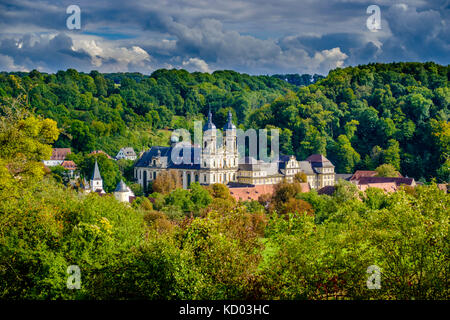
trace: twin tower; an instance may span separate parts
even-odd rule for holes
[[[218,144],[217,130],[216,127],[212,121],[212,114],[209,110],[207,121],[203,128],[203,136],[200,169],[202,172],[200,182],[205,184],[218,183],[225,183],[237,181],[237,176],[239,160],[239,155],[237,145],[237,136],[236,127],[232,122],[232,115],[230,110],[228,113],[228,120],[223,129],[224,134],[223,143]]]

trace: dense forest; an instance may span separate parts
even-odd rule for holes
[[[404,175],[427,181],[434,177],[441,181],[449,181],[450,147],[448,118],[449,114],[450,92],[448,85],[449,67],[430,63],[394,63],[390,64],[373,64],[332,70],[327,77],[301,75],[252,76],[231,71],[216,71],[211,74],[178,70],[158,70],[149,76],[136,73],[101,74],[95,71],[85,74],[72,69],[54,74],[43,74],[35,70],[29,73],[0,73],[0,100],[24,96],[35,113],[56,121],[62,132],[55,144],[56,147],[72,147],[75,152],[89,152],[97,148],[113,155],[123,146],[131,146],[138,152],[152,145],[167,145],[170,133],[167,129],[183,128],[192,129],[192,119],[202,120],[210,107],[214,115],[214,121],[219,129],[225,124],[227,111],[231,109],[241,129],[280,128],[280,152],[295,155],[301,160],[313,153],[323,153],[335,164],[338,173],[350,173],[357,169],[373,169],[384,163],[391,164]]]
[[[275,185],[273,194],[261,196],[257,201],[235,201],[226,185],[202,186],[196,183],[182,190],[179,175],[172,171],[164,172],[153,181],[150,196],[139,195],[131,204],[118,202],[112,195],[86,194],[62,180],[61,176],[43,167],[42,160],[50,158],[53,146],[71,146],[75,152],[70,156],[86,175],[98,159],[107,191],[111,191],[121,176],[129,177],[134,162],[109,160],[104,154],[85,156],[95,147],[113,153],[124,144],[132,144],[136,149],[167,140],[165,128],[189,127],[191,119],[201,119],[209,106],[215,110],[215,122],[220,126],[229,108],[234,110],[240,127],[279,127],[282,131],[283,152],[292,152],[301,158],[313,152],[321,152],[334,161],[340,172],[376,167],[380,162],[417,177],[447,179],[450,131],[448,121],[448,68],[432,64],[399,63],[387,65],[380,64],[333,70],[327,77],[307,86],[295,86],[275,77],[255,77],[224,70],[212,74],[190,73],[180,70],[159,70],[149,77],[136,74],[82,74],[72,70],[51,75],[35,72],[0,75],[0,299],[450,299],[448,233],[450,196],[432,181],[414,188],[402,186],[396,193],[385,193],[372,187],[361,193],[353,183],[339,180],[332,195],[319,195],[316,191],[302,192],[302,175],[296,175],[293,182],[283,181]],[[79,289],[70,289],[69,266],[79,266],[81,283]],[[380,288],[367,288],[374,266],[379,270]]]
[[[188,191],[180,188],[179,174],[168,171],[154,181],[151,197],[139,197],[130,204],[119,202],[111,195],[85,194],[58,182],[53,175],[44,169],[41,160],[50,157],[52,145],[60,132],[54,120],[35,116],[19,101],[1,106],[0,127],[0,299],[409,299],[446,299],[450,297],[448,278],[449,244],[448,233],[450,196],[432,183],[414,188],[405,187],[394,193],[386,194],[381,189],[371,188],[362,193],[352,183],[340,180],[333,195],[318,195],[316,191],[302,193],[298,177],[291,183],[283,181],[276,185],[274,194],[255,201],[236,202],[225,185],[217,184],[206,187],[193,183]],[[366,283],[372,278],[371,268],[379,268],[380,286],[371,290]],[[79,267],[80,285],[76,288],[71,271],[74,266]]]

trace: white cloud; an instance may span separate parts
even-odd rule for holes
[[[445,0],[432,1],[420,0],[401,1],[395,4],[388,0],[331,0],[327,1],[307,0],[302,1],[282,0],[275,2],[271,0],[190,0],[156,1],[78,0],[82,13],[82,31],[73,32],[67,31],[65,8],[60,5],[52,5],[42,0],[0,1],[0,38],[1,66],[17,69],[33,69],[39,67],[49,72],[70,68],[86,71],[96,69],[103,72],[126,71],[139,71],[147,74],[158,68],[181,67],[192,70],[207,71],[222,69],[231,69],[252,74],[295,73],[326,73],[333,68],[378,61],[433,61],[447,65],[450,49],[448,19],[450,13]],[[382,30],[375,33],[368,31],[366,27],[367,14],[365,10],[370,3],[381,6]]]
[[[8,71],[12,70],[17,71],[25,71],[23,72],[31,71],[26,68],[25,67],[16,65],[13,58],[9,56],[0,54],[0,71]]]
[[[186,61],[183,61],[182,63],[182,67],[187,70],[193,72],[191,71],[195,71],[206,72],[211,73],[211,70],[208,65],[204,60],[197,58],[190,58]]]
[[[348,57],[345,53],[341,52],[340,48],[338,47],[337,47],[330,50],[323,50],[319,52],[316,52],[313,59],[314,64],[316,64],[319,68],[330,69],[343,66],[344,62]]]
[[[106,63],[108,70],[120,72],[129,71],[131,66],[135,69],[138,67],[142,68],[141,71],[148,71],[152,69],[150,63],[152,58],[145,50],[138,46],[131,46],[131,48],[117,46],[117,44],[104,41],[94,40],[84,40],[78,39],[73,41],[72,49],[75,51],[84,51],[90,55],[92,65],[102,70]]]

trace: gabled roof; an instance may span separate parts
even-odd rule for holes
[[[314,155],[310,155],[306,160],[306,161],[313,162],[320,162],[329,161],[328,159],[321,154],[312,154]]]
[[[116,190],[115,188],[115,192],[128,192],[128,188],[124,182],[122,181],[124,180],[120,180],[120,181],[117,185]]]
[[[72,161],[66,160],[62,162],[61,166],[65,168],[66,169],[71,170],[75,170],[77,167],[75,163]]]
[[[96,161],[95,162],[93,175],[91,179],[92,180],[102,180],[99,170],[98,164],[96,159]]]
[[[71,148],[53,148],[52,150],[52,154],[50,158],[50,160],[64,160],[69,153],[71,153]]]
[[[369,188],[377,188],[381,189],[386,192],[394,192],[397,190],[397,186],[395,182],[385,182],[383,183],[375,183],[360,185],[358,185],[359,190],[364,191],[365,191]]]
[[[310,162],[313,168],[316,167],[334,167],[334,166],[327,158],[320,154],[314,154],[310,156],[305,160]]]
[[[358,180],[363,177],[373,177],[377,175],[377,173],[376,171],[362,170],[358,170],[351,176],[350,181],[357,180]]]
[[[274,186],[275,185],[272,184],[268,185],[256,185],[245,187],[231,187],[229,188],[231,196],[232,196],[237,200],[247,201],[250,200],[258,200],[259,197],[264,194],[272,194],[274,190]]]
[[[306,161],[299,161],[300,170],[306,174],[307,175],[313,175],[314,173],[313,169],[310,162]]]
[[[164,160],[165,163],[167,163],[167,169],[200,169],[200,161],[201,149],[198,147],[189,146],[185,145],[186,146],[166,147],[154,146],[142,155],[142,156],[136,163],[135,167],[151,167],[151,162],[154,157],[159,157]],[[187,153],[188,163],[183,163],[185,151]],[[172,158],[172,152],[176,157],[177,158]]]
[[[133,148],[131,147],[124,147],[123,149],[122,147],[119,151],[120,153],[120,150],[126,155],[129,156],[136,156],[136,154]]]
[[[361,177],[358,181],[359,186],[360,185],[368,184],[383,183],[389,183],[394,182],[397,186],[402,185],[414,186],[415,182],[413,178],[393,177]]]

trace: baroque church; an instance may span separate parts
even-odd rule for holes
[[[212,120],[212,114],[209,110],[207,121],[203,128],[202,147],[189,145],[186,149],[179,146],[177,137],[172,137],[170,147],[154,146],[144,153],[137,162],[134,169],[134,175],[137,182],[146,190],[149,183],[155,179],[161,172],[169,170],[176,170],[179,174],[184,188],[188,188],[191,183],[198,182],[203,185],[218,183],[226,184],[230,187],[275,184],[284,179],[291,182],[296,173],[303,172],[307,177],[307,181],[310,187],[319,189],[324,186],[334,185],[335,181],[334,165],[322,155],[312,155],[304,161],[297,161],[294,155],[281,155],[277,162],[266,162],[247,157],[240,162],[237,141],[236,127],[232,122],[232,113],[228,112],[228,120],[223,129],[224,137],[222,146],[217,145],[217,130]],[[189,161],[180,160],[181,157]]]

